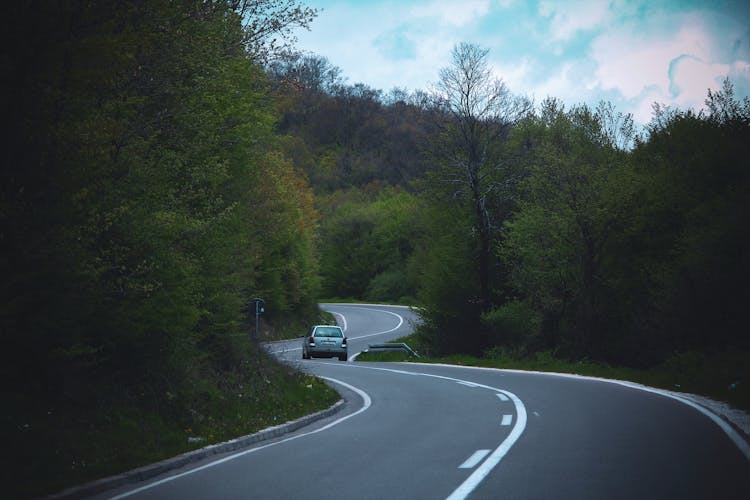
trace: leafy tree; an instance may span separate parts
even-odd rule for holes
[[[633,208],[633,225],[626,241],[627,245],[638,250],[634,257],[643,271],[632,273],[640,278],[643,289],[649,290],[650,304],[642,307],[651,350],[660,357],[677,350],[696,349],[705,351],[746,347],[748,340],[741,325],[747,294],[744,284],[749,270],[741,255],[748,242],[747,224],[750,211],[746,200],[748,192],[747,147],[750,128],[750,106],[746,98],[742,103],[735,99],[731,84],[727,79],[721,91],[707,93],[708,114],[659,108],[650,126],[647,140],[634,150],[641,203]]]
[[[331,195],[325,204],[327,213],[320,230],[321,273],[323,281],[323,294],[332,297],[351,297],[379,301],[391,301],[412,300],[416,293],[416,278],[414,274],[414,253],[417,242],[422,232],[421,202],[417,197],[401,190],[390,188],[383,188],[369,193],[358,190]]]
[[[472,216],[471,207],[458,203],[451,205],[430,203],[424,211],[427,229],[415,252],[419,280],[418,298],[422,308],[420,314],[422,321],[417,332],[428,355],[445,355],[455,353],[479,354],[487,346],[481,322],[482,306],[477,299],[476,285],[479,281],[476,264],[472,257],[475,251],[472,239]]]
[[[505,229],[507,233],[500,255],[509,264],[521,307],[514,310],[501,309],[485,318],[497,327],[522,332],[521,344],[530,350],[557,349],[572,357],[589,357],[645,367],[659,362],[676,352],[694,349],[709,353],[731,348],[745,349],[748,340],[739,324],[747,295],[741,283],[749,273],[737,250],[747,245],[747,162],[748,105],[735,100],[728,81],[720,92],[709,92],[707,114],[657,107],[646,137],[634,137],[628,117],[613,115],[611,106],[601,105],[593,112],[582,106],[565,111],[557,100],[546,100],[539,115],[514,131],[514,140],[531,169],[524,183],[519,210]],[[540,323],[524,307],[541,313]],[[526,318],[526,328],[509,320]]]
[[[175,438],[161,429],[209,424],[211,413],[224,408],[235,384],[250,384],[247,373],[269,372],[260,349],[247,342],[247,302],[256,295],[267,295],[274,313],[314,318],[318,287],[312,231],[317,217],[306,181],[279,152],[274,129],[276,117],[264,72],[248,55],[242,16],[224,2],[164,2],[69,2],[31,6],[18,4],[9,10],[3,35],[14,49],[2,62],[11,78],[3,116],[10,134],[3,137],[3,183],[0,193],[0,237],[4,250],[0,266],[0,318],[3,386],[12,410],[6,417],[2,439],[12,447],[50,450],[46,457],[21,458],[23,478],[42,474],[68,482],[78,477],[69,464],[88,452],[89,443],[74,437],[90,432],[92,441],[139,432],[148,443]],[[120,442],[107,459],[94,465],[102,473],[127,452]],[[278,381],[290,376],[273,372]],[[139,415],[135,426],[127,415]]]
[[[615,311],[611,308],[612,286],[610,244],[627,215],[620,200],[627,199],[628,187],[622,181],[628,166],[626,152],[613,147],[612,132],[603,126],[604,118],[601,111],[611,109],[607,106],[599,106],[599,112],[593,112],[583,105],[566,112],[558,100],[549,99],[543,102],[541,114],[524,126],[532,128],[536,143],[528,157],[530,174],[523,184],[523,196],[517,215],[507,225],[507,237],[504,247],[504,257],[513,264],[513,277],[518,289],[546,318],[545,331],[541,332],[548,347],[562,347],[578,355],[601,356],[612,339],[607,337],[608,320]],[[627,116],[621,123],[629,130],[632,122]],[[519,133],[530,134],[528,130]]]

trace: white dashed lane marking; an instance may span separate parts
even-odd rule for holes
[[[473,454],[464,462],[458,468],[465,469],[470,469],[474,467],[486,457],[492,450],[486,449],[478,450]]]

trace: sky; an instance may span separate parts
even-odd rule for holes
[[[738,98],[750,95],[750,1],[582,0],[554,1],[492,0],[302,0],[304,5],[321,10],[308,31],[296,31],[298,49],[324,57],[341,69],[349,84],[361,83],[386,92],[396,87],[410,91],[430,89],[438,80],[440,69],[450,65],[452,46],[465,41],[489,49],[488,60],[495,75],[503,80],[514,94],[530,96],[538,103],[547,96],[558,97],[568,106],[584,103],[594,106],[601,100],[612,102],[620,112],[632,114],[637,124],[649,123],[654,102],[684,109],[703,109],[708,88],[719,89],[724,78],[729,75]]]

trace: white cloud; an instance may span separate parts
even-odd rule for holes
[[[527,84],[527,88],[532,88],[535,100],[539,102],[547,97],[553,97],[562,100],[568,107],[583,103],[594,105],[599,101],[598,90],[589,77],[590,63],[584,60],[571,60],[561,64],[553,71],[545,74],[543,79],[532,84]]]
[[[654,28],[662,21],[657,19],[650,27],[637,29],[633,26],[624,26],[600,36],[592,43],[591,56],[597,66],[594,76],[599,87],[604,91],[613,90],[619,92],[624,99],[634,103],[634,116],[642,122],[646,111],[650,119],[651,104],[655,101],[684,108],[690,107],[696,109],[702,107],[708,87],[719,88],[723,77],[729,72],[729,65],[712,62],[718,57],[714,38],[697,15],[685,15],[678,20],[678,30],[674,33],[664,30],[660,31]]]
[[[608,3],[600,1],[580,0],[561,3],[557,2],[544,1],[539,4],[539,12],[542,17],[550,17],[550,39],[554,42],[568,41],[580,31],[593,29],[602,26],[610,16]]]
[[[502,64],[494,63],[490,64],[490,68],[494,76],[503,80],[513,93],[518,94],[524,93],[524,88],[529,77],[532,65],[531,59],[525,57],[515,64]]]
[[[410,11],[410,17],[427,17],[439,19],[440,24],[458,27],[462,27],[477,19],[487,14],[490,7],[490,0],[463,0],[459,2],[448,0],[433,0],[426,3],[415,5]]]
[[[724,64],[710,63],[694,57],[683,57],[675,61],[672,67],[670,93],[674,102],[682,108],[702,108],[709,89],[719,89],[723,80],[729,72],[731,66]]]

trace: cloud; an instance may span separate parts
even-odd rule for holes
[[[568,1],[563,3],[547,1],[539,2],[539,14],[543,17],[550,18],[550,40],[554,42],[568,41],[581,31],[600,28],[610,16],[608,3],[600,1],[580,0],[576,1]]]
[[[695,14],[686,14],[669,18],[652,19],[650,24],[641,27],[625,26],[598,36],[592,44],[590,53],[597,66],[594,75],[601,90],[613,90],[632,103],[640,116],[635,117],[641,121],[649,121],[644,114],[646,107],[650,110],[653,99],[665,104],[697,109],[702,107],[709,87],[715,89],[720,87],[721,81],[731,69],[727,63],[715,62],[722,58],[722,48],[705,19]],[[651,100],[647,106],[639,102],[647,99]],[[673,31],[668,28],[671,23],[677,28]]]
[[[708,88],[715,89],[721,88],[721,81],[729,74],[730,65],[711,63],[692,56],[681,56],[673,60],[670,66],[670,94],[676,103],[683,107],[701,107],[706,97]]]
[[[487,14],[490,8],[490,0],[463,0],[459,2],[448,0],[433,0],[428,2],[418,4],[411,8],[408,17],[419,18],[424,17],[437,18],[440,24],[456,27],[462,27]]]

